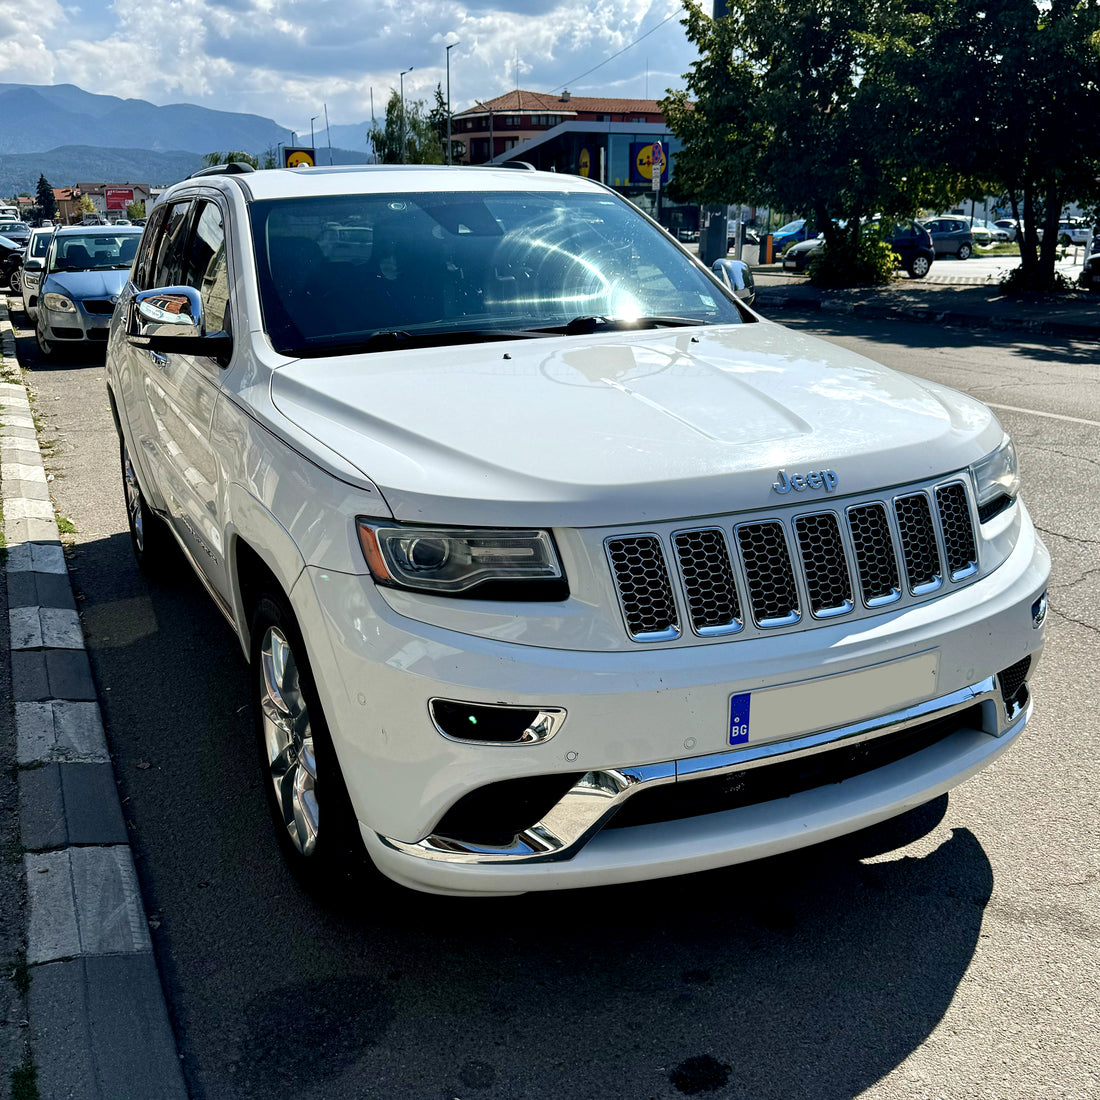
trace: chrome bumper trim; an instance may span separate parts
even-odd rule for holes
[[[402,854],[428,860],[465,864],[519,864],[563,861],[571,858],[605,825],[624,802],[640,790],[687,780],[709,777],[818,754],[837,747],[873,740],[980,704],[983,708],[983,729],[992,736],[1001,737],[1026,720],[1029,700],[1023,692],[1017,705],[1008,713],[993,676],[953,693],[882,716],[781,741],[702,756],[619,769],[592,771],[582,776],[540,822],[516,835],[508,846],[487,846],[433,834],[413,844],[376,834],[383,845]]]

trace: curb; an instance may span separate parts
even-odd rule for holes
[[[1036,335],[1066,338],[1100,338],[1100,325],[1026,318],[1017,316],[993,316],[989,314],[908,306],[901,307],[827,298],[769,293],[765,290],[758,290],[753,305],[758,312],[769,310],[786,310],[813,313],[817,312],[850,315],[863,318],[912,321],[961,327],[990,329],[1002,331],[1023,331]]]
[[[0,382],[0,487],[3,501],[18,788],[18,815],[28,902],[26,932],[31,1040],[40,1100],[119,1100],[126,1097],[160,1100],[186,1100],[187,1094],[155,957],[103,728],[97,697],[51,500],[26,387],[22,383]],[[0,348],[5,365],[16,364],[14,335],[6,307],[0,301]]]

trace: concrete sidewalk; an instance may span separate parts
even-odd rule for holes
[[[994,330],[1025,332],[1041,336],[1075,339],[1100,340],[1100,294],[1080,290],[1070,297],[1006,296],[995,283],[936,282],[931,276],[921,281],[904,277],[887,286],[824,290],[810,285],[803,276],[784,274],[778,264],[752,266],[757,289],[754,308],[768,318],[781,322],[786,311],[808,314],[823,312],[848,314],[867,318],[911,321]]]

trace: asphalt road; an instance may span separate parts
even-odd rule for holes
[[[895,366],[964,388],[995,404],[1020,449],[1027,501],[1056,559],[1047,652],[1033,683],[1037,710],[1023,742],[990,770],[928,807],[848,841],[759,864],[654,884],[498,900],[454,900],[348,886],[341,901],[322,904],[303,894],[279,862],[253,758],[244,661],[230,631],[184,566],[173,583],[152,586],[135,570],[127,537],[115,440],[99,363],[39,363],[30,334],[19,338],[59,509],[76,526],[69,560],[156,949],[190,1092],[198,1100],[275,1097],[611,1100],[696,1094],[743,1100],[973,1098],[1015,1100],[1100,1096],[1097,752],[1100,500],[1096,490],[1100,400],[1094,344],[1039,344],[1013,334],[938,332],[930,325],[865,325],[833,317],[814,319],[815,331]]]

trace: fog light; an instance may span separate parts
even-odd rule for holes
[[[559,708],[541,708],[478,704],[452,700],[432,699],[429,703],[430,714],[438,731],[449,739],[466,742],[501,744],[531,744],[547,740],[555,734],[565,718],[565,711]]]
[[[1033,627],[1038,628],[1042,625],[1046,618],[1048,603],[1048,594],[1045,590],[1038,599],[1033,604],[1031,609],[1033,621]]]

